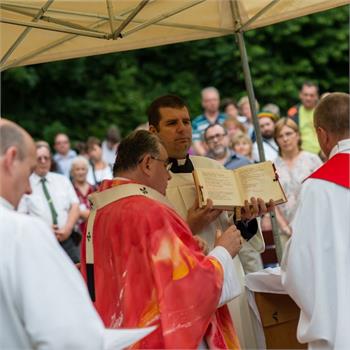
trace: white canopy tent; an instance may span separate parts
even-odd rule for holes
[[[0,0],[1,70],[16,66],[115,52],[220,36],[231,34],[237,31],[245,31],[343,5],[348,4],[349,0],[72,0]]]
[[[246,31],[344,5],[349,4],[349,0],[24,0],[0,0],[0,71],[13,67],[100,54],[123,51],[227,35],[235,35],[239,46],[248,96],[250,103],[259,151],[261,161],[265,160],[261,136],[255,109],[255,99],[243,34]],[[280,262],[282,254],[280,242],[274,214],[272,214],[272,222],[277,255]]]

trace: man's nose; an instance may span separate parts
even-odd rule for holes
[[[184,123],[182,121],[178,123],[178,129],[177,127],[178,131],[183,131],[185,128],[186,127]]]

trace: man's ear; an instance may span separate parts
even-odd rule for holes
[[[151,172],[151,161],[152,159],[150,155],[145,155],[142,160],[142,161],[139,165],[143,173],[147,174],[148,176]]]
[[[158,132],[157,128],[153,125],[149,125],[149,131],[154,134],[157,134]]]
[[[17,158],[18,155],[18,151],[16,147],[14,146],[10,146],[5,153],[4,158],[4,165],[8,172],[11,173],[14,171],[13,166],[14,163]]]

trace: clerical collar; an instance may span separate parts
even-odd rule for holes
[[[340,153],[349,153],[350,147],[350,139],[345,139],[338,142],[337,145],[335,145],[330,153],[329,158],[333,157],[335,154]]]
[[[169,158],[169,161],[172,163],[171,172],[176,173],[192,173],[192,172],[194,169],[193,165],[189,157],[189,155],[187,155],[185,159],[181,159]]]

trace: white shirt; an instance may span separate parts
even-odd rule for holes
[[[278,155],[278,146],[273,138],[269,139],[263,139],[262,143],[266,161],[271,160],[269,161],[273,161]],[[252,152],[252,157],[254,161],[260,161],[258,148],[257,143],[258,142],[254,142]]]
[[[102,142],[102,157],[105,162],[112,168],[115,162],[118,144],[115,144],[112,148],[111,150],[108,146],[108,144],[106,140]]]
[[[0,349],[4,350],[31,349],[35,350],[92,349],[118,349],[126,347],[149,333],[149,329],[130,330],[126,329],[120,330],[105,329],[91,302],[84,282],[79,272],[58,244],[52,233],[42,220],[15,212],[13,206],[0,196],[0,311]]]
[[[65,155],[59,154],[61,153],[56,153],[53,157],[53,158],[57,165],[58,169],[59,172],[68,178],[70,177],[70,173],[71,167],[72,162],[77,155],[77,153],[73,150],[69,150],[69,152]]]
[[[52,233],[40,219],[17,213],[13,209],[10,204],[0,197],[0,311],[0,349],[12,349],[101,349],[103,345],[103,339],[104,327],[92,305],[83,281],[78,271],[60,247]]]
[[[113,175],[110,167],[107,165],[105,168],[101,169],[95,169],[95,176],[98,183],[103,182],[101,181],[106,180],[113,179]],[[96,183],[93,173],[93,170],[90,164],[89,167],[87,177],[87,182],[94,186]]]
[[[342,186],[326,181],[318,179],[307,179],[303,185],[300,200],[300,204],[293,222],[293,235],[287,244],[282,263],[282,282],[286,290],[295,301],[301,310],[297,333],[298,340],[303,343],[308,343],[310,349],[350,349],[350,334],[348,329],[350,322],[350,253],[350,227],[349,223],[350,203],[350,190]],[[332,150],[330,158],[339,152],[350,153],[350,139],[340,141]]]
[[[46,185],[54,206],[57,213],[57,220],[59,228],[65,227],[67,221],[69,212],[71,208],[72,204],[79,204],[79,200],[71,183],[66,177],[60,174],[50,172],[45,175],[46,181]],[[41,177],[34,173],[29,177],[32,190],[32,194],[23,196],[20,202],[18,209],[19,212],[28,214],[33,216],[37,216],[41,218],[51,227],[53,223],[52,220],[52,216],[48,202],[43,191],[43,187],[41,181]]]

